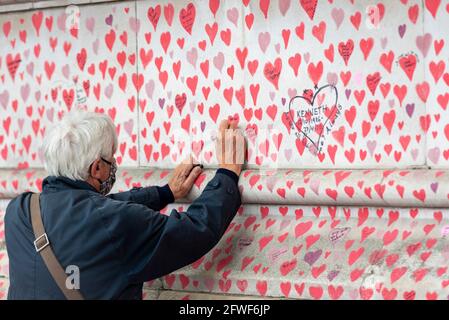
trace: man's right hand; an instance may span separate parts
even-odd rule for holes
[[[219,168],[222,168],[230,170],[234,172],[239,176],[241,172],[246,153],[246,144],[245,139],[240,129],[238,129],[238,122],[234,119],[229,120],[221,120],[219,127],[219,131],[217,135],[216,145],[217,157],[219,164]]]

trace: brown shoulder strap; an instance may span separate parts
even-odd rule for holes
[[[68,300],[83,300],[83,297],[79,290],[67,288],[66,283],[67,275],[55,256],[44,228],[40,208],[39,194],[33,193],[31,197],[30,207],[31,215],[31,220],[35,238],[34,244],[36,251],[40,253],[50,273],[57,284]]]

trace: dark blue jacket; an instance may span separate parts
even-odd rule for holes
[[[168,216],[158,212],[174,199],[169,187],[146,187],[134,188],[129,191],[103,196],[85,181],[73,180],[63,177],[47,176],[43,182],[43,189],[40,199],[43,222],[53,250],[64,270],[68,265],[78,266],[80,273],[80,290],[85,299],[141,299],[143,282],[160,277],[196,261],[216,245],[226,230],[241,204],[240,192],[237,186],[238,175],[224,169],[219,169],[198,198],[192,202],[186,212],[179,213],[174,208]],[[13,199],[8,205],[5,216],[5,237],[9,261],[10,283],[8,299],[65,299],[33,245],[34,237],[29,210],[30,192],[26,192]]]

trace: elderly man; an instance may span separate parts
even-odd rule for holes
[[[68,115],[48,133],[44,142],[45,167],[49,175],[43,180],[43,188],[40,198],[40,216],[33,215],[33,222],[30,213],[31,192],[25,192],[11,201],[7,208],[5,218],[5,236],[10,265],[10,286],[7,299],[141,299],[143,282],[160,277],[196,261],[214,247],[223,235],[241,204],[240,194],[237,183],[243,165],[235,159],[240,147],[246,151],[246,145],[235,121],[225,120],[221,122],[217,139],[217,157],[220,167],[199,196],[184,213],[173,209],[168,216],[157,212],[168,204],[187,195],[201,172],[201,167],[192,165],[192,159],[175,167],[168,185],[133,188],[129,191],[107,195],[115,182],[116,162],[114,156],[117,146],[115,127],[110,118],[100,114],[83,112]],[[58,280],[57,266],[66,273],[68,265],[79,269],[79,288],[64,275]],[[36,235],[34,222],[41,219],[47,238]],[[44,258],[43,252],[49,255],[53,252],[54,261]],[[225,161],[224,150],[232,153]],[[64,279],[67,287],[61,287]]]

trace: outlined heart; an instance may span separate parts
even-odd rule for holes
[[[323,144],[323,137],[329,134],[335,121],[338,114],[338,92],[335,86],[328,84],[316,90],[314,94],[310,89],[304,91],[303,95],[294,97],[290,100],[287,114],[297,131],[301,136],[306,138],[310,144],[308,144],[310,151],[315,154],[321,151]]]

